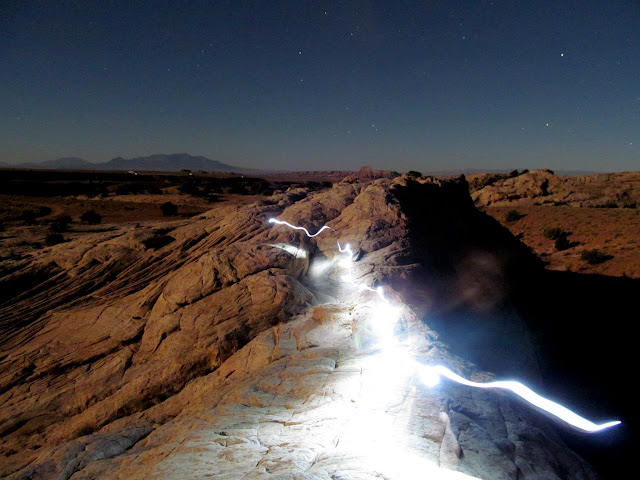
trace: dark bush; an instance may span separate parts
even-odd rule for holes
[[[593,249],[591,250],[587,250],[583,251],[581,255],[581,259],[585,261],[591,265],[599,264],[609,260],[613,257],[597,249]]]
[[[552,240],[556,240],[564,236],[565,238],[568,234],[568,232],[566,232],[560,228],[558,227],[555,227],[544,230],[544,237]]]
[[[57,218],[50,224],[50,230],[55,233],[60,233],[64,232],[68,230],[68,225],[73,221],[69,215],[65,215]]]
[[[158,235],[156,236],[150,237],[142,241],[143,245],[147,248],[152,249],[158,249],[163,247],[175,241],[175,238],[167,235]]]
[[[198,196],[202,193],[198,187],[195,183],[191,182],[186,182],[178,187],[178,190],[182,193],[194,196]]]
[[[102,220],[102,216],[94,211],[95,210],[89,210],[81,215],[81,220],[91,225],[95,225],[100,224]]]
[[[518,170],[516,169],[514,170],[509,173],[509,177],[515,177],[519,175],[520,174]]]
[[[21,215],[21,219],[24,221],[25,225],[33,225],[35,222],[37,215],[35,211],[31,210],[24,210]]]
[[[517,221],[525,215],[520,214],[517,210],[511,210],[506,214],[505,219],[506,221],[511,223]]]
[[[4,232],[5,230],[4,224],[1,220],[0,222],[0,232]]]
[[[41,217],[49,215],[52,213],[52,209],[50,207],[44,206],[39,206],[37,212],[36,216],[39,217]]]
[[[176,205],[171,202],[166,202],[161,205],[161,209],[163,213],[164,216],[176,216],[178,213],[178,209]]]
[[[45,241],[46,245],[50,246],[58,244],[63,243],[65,240],[61,234],[59,233],[51,233],[47,235],[46,234]]]
[[[556,238],[554,246],[559,251],[566,250],[572,246],[572,245],[567,236],[566,232],[563,232],[563,234]]]

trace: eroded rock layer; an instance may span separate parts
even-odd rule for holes
[[[428,318],[465,304],[482,319],[502,304],[519,270],[536,262],[527,251],[493,220],[474,209],[464,179],[444,182],[429,178],[406,176],[363,183],[354,178],[321,192],[292,191],[249,206],[218,208],[196,218],[174,222],[170,230],[138,225],[86,237],[45,250],[38,258],[14,266],[5,283],[37,273],[38,284],[1,305],[2,351],[0,359],[0,475],[12,478],[82,479],[105,478],[480,478],[485,479],[596,478],[588,464],[562,444],[551,422],[507,395],[444,383],[427,388],[400,357],[389,356],[380,347],[372,320],[382,306],[378,294],[357,286],[383,287],[386,297],[401,312],[394,331],[404,352],[420,362],[443,364],[465,376],[482,381],[491,376],[451,353],[428,326]],[[500,325],[502,341],[517,345],[521,356],[513,359],[513,368],[527,368],[535,377],[535,362],[522,325],[514,321]],[[324,224],[332,228],[312,239],[297,230],[267,223],[273,217],[316,231]],[[351,283],[345,282],[339,246],[349,244],[354,252]],[[163,235],[165,246],[152,250],[144,247],[143,240]]]

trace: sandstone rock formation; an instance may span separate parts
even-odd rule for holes
[[[585,207],[612,206],[621,207],[634,207],[640,204],[640,172],[611,173],[565,177],[558,176],[549,170],[543,169],[528,172],[512,177],[506,175],[490,174],[473,175],[469,177],[473,199],[476,205],[486,206],[517,205],[529,205],[535,203],[562,204]]]
[[[519,273],[537,261],[497,223],[474,208],[464,179],[445,181],[404,176],[364,183],[351,179],[322,192],[291,191],[248,206],[217,208],[196,218],[176,221],[161,233],[174,241],[156,250],[145,248],[144,240],[160,234],[153,225],[135,225],[89,236],[43,250],[36,258],[12,265],[1,279],[4,286],[21,285],[1,307],[0,384],[0,476],[16,479],[189,478],[357,479],[376,478],[596,479],[592,468],[562,443],[554,423],[504,393],[476,390],[446,382],[428,389],[403,362],[403,356],[389,356],[380,348],[371,319],[385,307],[376,294],[357,285],[380,286],[400,314],[394,331],[405,353],[424,363],[439,363],[480,382],[492,376],[451,352],[428,326],[430,315],[440,315],[464,305],[482,321],[499,311]],[[500,325],[494,361],[536,374],[535,361],[522,324],[514,320]],[[338,243],[352,246],[354,284],[344,283]],[[267,219],[274,217],[316,231],[325,223],[333,229],[311,239],[296,230],[268,224]]]

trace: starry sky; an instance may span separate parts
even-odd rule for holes
[[[415,170],[542,168],[605,171],[640,170],[640,4],[637,0],[315,1],[60,1],[0,1],[0,162],[12,164],[75,155],[94,162],[160,153],[186,152],[239,166],[297,170],[356,169],[363,165],[400,171]]]

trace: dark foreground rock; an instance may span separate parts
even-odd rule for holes
[[[503,320],[488,324],[495,333],[488,364],[539,380],[535,351],[522,319],[508,313],[511,291],[537,263],[527,250],[496,223],[473,207],[464,179],[449,181],[404,176],[365,183],[352,179],[323,192],[288,192],[261,203],[240,207],[220,207],[199,217],[175,222],[166,234],[175,240],[158,250],[145,248],[145,240],[159,234],[152,225],[131,226],[51,247],[29,262],[12,266],[4,281],[37,273],[38,285],[1,305],[0,408],[0,475],[10,478],[84,479],[103,478],[256,478],[336,479],[385,478],[583,479],[597,478],[591,467],[563,443],[555,423],[506,394],[463,387],[444,381],[434,388],[426,388],[401,356],[390,355],[379,348],[371,320],[384,305],[376,293],[355,286],[381,287],[400,314],[395,332],[405,352],[421,362],[444,364],[468,378],[485,381],[493,376],[452,352],[428,326],[430,317],[446,317],[450,312],[470,311],[482,322],[497,317]],[[356,286],[344,284],[338,243],[351,245],[355,261],[352,272]],[[325,223],[332,228],[311,240],[299,231],[267,222],[275,217],[315,231]]]

